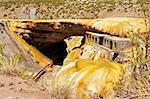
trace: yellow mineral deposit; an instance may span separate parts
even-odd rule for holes
[[[102,53],[97,52],[93,46],[89,44],[85,43],[81,48],[78,48],[71,51],[68,55],[64,62],[64,65],[58,73],[57,78],[57,83],[63,86],[67,85],[68,86],[71,88],[76,90],[76,94],[82,99],[87,99],[88,97],[88,93],[91,92],[96,95],[102,96],[105,95],[110,96],[114,87],[119,80],[121,75],[122,75],[124,66],[123,64],[115,63],[117,62],[112,62],[105,58],[102,58],[100,57]],[[82,52],[82,56],[81,54]]]
[[[88,94],[90,91],[93,95],[102,96],[107,96],[107,98],[105,99],[111,99],[112,97],[113,89],[118,82],[122,74],[126,64],[122,64],[108,60],[106,54],[96,50],[96,48],[92,42],[86,41],[84,45],[79,48],[75,49],[71,51],[70,52],[66,58],[63,66],[58,73],[57,78],[57,82],[62,86],[68,85],[71,89],[75,89],[76,91],[77,96],[78,96],[82,99],[87,99],[89,98]],[[145,30],[146,28],[144,24],[144,20],[142,19],[129,19],[119,18],[121,19],[115,18],[110,18],[106,19],[103,19],[99,21],[92,25],[93,27],[98,29],[111,35],[118,35],[118,36],[123,38],[128,36],[129,35],[127,31],[131,30],[135,32],[136,31],[140,30],[141,35],[146,32]],[[130,50],[134,50],[134,47],[129,47],[128,49],[122,50],[120,51],[122,52],[126,52],[128,53],[132,51]],[[69,44],[70,48],[74,45]],[[130,60],[131,61],[133,62],[134,61]],[[144,50],[143,53],[145,52]]]
[[[70,37],[70,38],[65,40],[66,43],[67,41],[67,51],[69,52],[75,47],[77,47],[81,45],[81,42],[83,38],[82,36],[80,37],[81,36],[76,37],[78,36],[74,36]]]
[[[105,95],[109,96],[112,92],[111,92],[113,89],[115,85],[119,80],[120,77],[123,72],[124,65],[113,62],[111,62],[105,58],[100,58],[95,60],[89,59],[80,59],[75,62],[76,63],[71,62],[68,64],[62,67],[62,68],[59,72],[57,78],[59,84],[63,86],[64,85],[69,85],[69,87],[76,90],[78,97],[79,95],[81,99],[82,98],[86,99],[88,95],[87,96],[88,92],[92,92],[92,94],[95,94],[100,96]]]
[[[102,96],[104,95],[110,98],[113,89],[116,84],[119,80],[123,72],[125,65],[112,60],[108,59],[108,56],[106,52],[113,52],[114,48],[109,50],[108,48],[105,48],[106,47],[111,47],[109,46],[113,44],[108,44],[107,40],[103,43],[107,43],[104,45],[105,50],[109,51],[102,51],[94,45],[98,45],[94,43],[93,42],[97,42],[95,38],[91,43],[89,38],[88,37],[84,44],[83,43],[80,47],[82,38],[80,37],[74,37],[76,38],[66,40],[67,44],[67,48],[68,54],[65,60],[64,61],[62,68],[58,72],[56,80],[59,85],[64,86],[69,86],[71,90],[72,89],[75,89],[76,93],[76,95],[80,97],[82,99],[87,99],[88,97],[88,93],[90,92],[94,95]],[[15,21],[13,21],[9,20],[10,28],[12,34],[19,46],[22,46],[22,48],[29,51],[33,56],[42,66],[43,67],[46,65],[51,63],[36,50],[35,49],[20,38],[18,38],[17,34],[13,33],[16,31],[21,32],[21,30],[17,30],[13,27],[19,26],[22,27],[23,32],[27,32],[25,33],[27,34],[31,32],[23,29],[23,27],[27,27],[27,23],[32,29],[32,27],[36,27],[36,23],[42,23],[43,21],[43,24],[49,23],[68,22],[76,24],[81,24],[86,26],[89,27],[89,26],[104,33],[104,34],[107,33],[107,35],[112,36],[117,36],[114,38],[126,38],[133,34],[139,32],[143,37],[143,34],[147,32],[145,23],[144,19],[140,18],[106,18],[104,19],[85,20],[80,19],[76,20],[65,20],[67,19],[59,20],[32,20],[28,21],[25,23],[21,23],[21,20]],[[130,52],[133,50],[135,50],[133,46],[128,49],[122,50],[119,51],[122,52]],[[134,57],[137,57],[135,53]],[[78,47],[74,49],[73,50],[74,47]],[[111,37],[108,38],[111,39]]]
[[[113,35],[119,35],[121,37],[128,36],[128,32],[131,31],[135,32],[139,31],[140,34],[142,34],[148,31],[148,29],[145,24],[146,24],[144,19],[142,18],[107,18],[103,19],[100,19],[102,20],[98,21],[91,26],[96,27],[94,28],[98,29],[104,32],[109,33]],[[146,25],[149,26],[149,24]]]
[[[26,52],[31,53],[29,54],[33,55],[33,58],[35,58],[35,62],[37,62],[41,65],[40,66],[44,67],[48,65],[51,65],[52,63],[52,61],[40,53],[37,49],[32,46],[31,46],[17,35],[15,32],[15,30],[18,31],[14,25],[18,26],[20,24],[18,23],[17,25],[17,22],[10,22],[10,26],[9,27],[10,31],[10,35],[11,35],[13,39],[14,37],[14,39],[20,48],[23,52],[23,53]],[[28,30],[24,30],[20,32],[22,33],[26,33],[27,32],[24,32]],[[47,71],[51,71],[51,68],[46,68]],[[24,27],[29,24],[23,24],[23,28]],[[22,25],[21,23],[20,26]]]

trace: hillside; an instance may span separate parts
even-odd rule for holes
[[[144,14],[140,4],[138,1],[139,0],[132,0],[134,1],[128,0],[123,1],[121,0],[77,0],[72,1],[70,0],[20,0],[0,0],[3,2],[0,2],[1,7],[0,8],[1,13],[0,16],[1,19],[8,19],[6,18],[13,19],[26,19],[24,18],[31,19],[81,19],[85,18],[88,19],[110,17],[144,17]]]

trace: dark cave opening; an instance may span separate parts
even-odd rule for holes
[[[44,55],[50,59],[52,60],[54,65],[63,65],[63,62],[67,55],[68,54],[66,49],[67,47],[67,45],[65,41],[61,41],[53,43],[46,42],[48,43],[40,42],[36,42],[31,39],[27,38],[23,36],[22,38],[30,45],[34,46],[37,50],[38,50]]]
[[[35,42],[29,39],[27,39],[23,37],[23,38],[28,44],[33,46],[38,50],[44,55],[50,59],[52,60],[54,65],[63,65],[63,62],[67,55],[68,54],[66,49],[67,47],[67,45],[65,41],[62,41],[54,43],[47,43]]]
[[[57,23],[49,22],[51,23],[45,22],[37,22],[36,24],[35,22],[35,27],[31,27],[27,26],[27,28],[23,28],[28,30],[32,33],[28,33],[28,35],[27,37],[21,34],[19,34],[23,36],[21,36],[28,44],[33,46],[38,50],[44,55],[48,57],[49,59],[53,60],[53,64],[56,65],[63,65],[63,62],[67,55],[68,54],[66,49],[67,47],[67,45],[65,41],[62,41],[65,39],[71,36],[84,36],[87,30],[92,31],[93,29],[92,27],[88,27],[84,25],[80,24],[76,24],[69,22],[55,22]],[[17,26],[19,27],[16,28],[20,29],[21,28],[22,30],[22,27]]]
[[[66,51],[67,45],[65,41],[61,41],[56,43],[51,44],[48,46],[41,48],[38,49],[40,52],[52,60],[53,60],[53,64],[56,65],[63,65],[63,62],[67,55],[67,49]]]

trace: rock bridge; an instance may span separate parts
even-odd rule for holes
[[[72,36],[84,36],[84,40],[80,40],[76,43],[80,43],[79,44],[83,41],[82,43],[89,42],[88,44],[92,44],[97,45],[97,46],[96,50],[98,47],[101,51],[102,55],[106,57],[111,60],[113,60],[119,55],[117,54],[121,54],[121,56],[119,57],[126,56],[120,51],[122,51],[132,46],[131,41],[128,37],[129,37],[129,34],[137,33],[135,32],[139,31],[140,35],[143,36],[147,32],[144,19],[140,18],[107,18],[103,19],[74,19],[68,20],[70,19],[52,20],[1,20],[1,28],[6,28],[8,33],[17,44],[20,48],[20,45],[23,46],[21,49],[27,51],[24,53],[30,53],[32,57],[31,59],[32,59],[45,66],[50,63],[48,62],[49,58],[46,64],[46,60],[48,58],[43,58],[39,56],[43,56],[37,49],[39,49],[42,53],[46,52],[45,54],[46,56],[55,60],[59,60],[62,62],[54,62],[57,64],[62,65],[62,63],[67,54],[66,50],[67,46],[63,41],[63,40],[68,38]],[[51,57],[52,53],[55,53],[54,50],[58,51],[60,55],[56,56],[58,57],[62,57],[60,59]],[[71,50],[77,47],[78,46],[72,45],[68,45],[69,49],[69,46],[73,46]],[[36,55],[36,53],[40,54],[41,55]],[[51,53],[46,53],[48,52],[53,52]],[[1,30],[2,34],[3,30]],[[42,61],[41,59],[43,59],[43,63]]]
[[[134,48],[133,41],[130,36],[138,35],[143,39],[148,31],[149,31],[146,27],[145,23],[145,19],[137,18],[108,18],[104,19],[97,19],[85,20],[87,19],[69,20],[66,19],[62,20],[0,20],[0,34],[1,32],[0,40],[0,44],[6,45],[4,49],[4,55],[9,58],[15,53],[18,53],[22,55],[22,61],[19,63],[25,66],[29,66],[31,70],[33,69],[38,71],[41,70],[34,78],[36,81],[45,71],[52,71],[52,66],[57,65],[63,65],[57,74],[56,78],[58,83],[62,86],[69,85],[69,88],[72,88],[76,90],[78,96],[83,99],[86,99],[86,95],[88,94],[89,90],[94,94],[100,96],[103,94],[109,95],[114,86],[119,80],[119,78],[122,73],[124,67],[124,63],[129,63],[131,55],[130,53]],[[143,46],[143,56],[145,55],[145,51]]]

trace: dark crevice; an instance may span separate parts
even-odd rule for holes
[[[117,57],[119,54],[120,53],[114,53],[113,60],[112,58],[113,62]]]
[[[77,47],[74,47],[72,50],[79,48],[81,48],[81,46],[85,44],[85,35],[84,37],[81,41],[81,45]]]
[[[104,37],[99,37],[99,44],[102,45],[103,43]]]
[[[114,48],[113,47],[113,43],[114,42],[110,41],[110,49]]]

